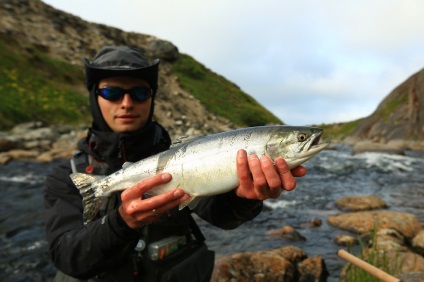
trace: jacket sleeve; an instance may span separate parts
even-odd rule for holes
[[[138,232],[129,228],[125,224],[116,210],[104,217],[93,221],[86,225],[83,224],[83,208],[80,194],[69,177],[71,173],[70,165],[64,165],[57,168],[46,180],[44,198],[46,235],[49,247],[49,253],[55,266],[63,272],[71,276],[82,279],[91,277],[119,264],[131,251],[137,242]]]
[[[222,229],[227,230],[236,228],[245,222],[253,219],[263,210],[263,202],[258,200],[252,200],[241,198],[236,195],[234,189],[232,191],[214,196],[205,198],[201,200],[194,210],[197,215],[211,224]]]

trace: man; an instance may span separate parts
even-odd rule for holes
[[[78,143],[79,152],[70,163],[60,166],[46,180],[45,200],[46,230],[51,258],[59,271],[54,281],[76,281],[73,277],[90,281],[209,281],[213,267],[214,254],[205,247],[203,236],[187,209],[178,212],[178,205],[189,197],[182,187],[151,198],[142,197],[146,191],[171,180],[172,175],[163,173],[141,181],[123,192],[115,192],[103,203],[97,218],[84,226],[83,219],[83,206],[79,192],[68,176],[73,172],[83,172],[100,175],[108,175],[120,169],[126,161],[134,162],[168,149],[171,143],[170,137],[164,128],[153,120],[155,94],[157,90],[159,59],[150,66],[140,49],[124,46],[108,46],[101,49],[92,62],[85,59],[86,79],[93,122],[87,136]],[[232,229],[257,216],[262,211],[262,200],[278,197],[282,190],[293,190],[296,184],[294,176],[304,176],[307,170],[301,166],[290,171],[283,158],[277,159],[274,165],[268,157],[247,156],[245,150],[240,150],[236,157],[239,186],[233,191],[201,200],[194,212],[208,222],[223,229]],[[164,253],[164,244],[170,252]]]

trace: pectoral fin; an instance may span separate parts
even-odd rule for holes
[[[201,199],[202,197],[195,196],[191,196],[190,198],[180,203],[179,208],[179,210],[181,210],[187,206],[191,209],[191,210],[195,208]]]

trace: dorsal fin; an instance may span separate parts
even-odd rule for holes
[[[125,162],[122,166],[123,170],[124,169],[132,165],[134,163],[132,162]]]
[[[174,147],[179,146],[183,144],[189,143],[201,137],[185,136],[180,136],[175,139],[175,141],[171,144],[171,148]]]

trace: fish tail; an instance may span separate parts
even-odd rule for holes
[[[104,177],[81,173],[72,173],[70,176],[73,182],[79,191],[83,199],[82,200],[84,209],[83,214],[83,218],[84,224],[86,224],[93,220],[99,211],[102,203],[103,199],[102,197],[96,197],[96,187],[93,183]]]

